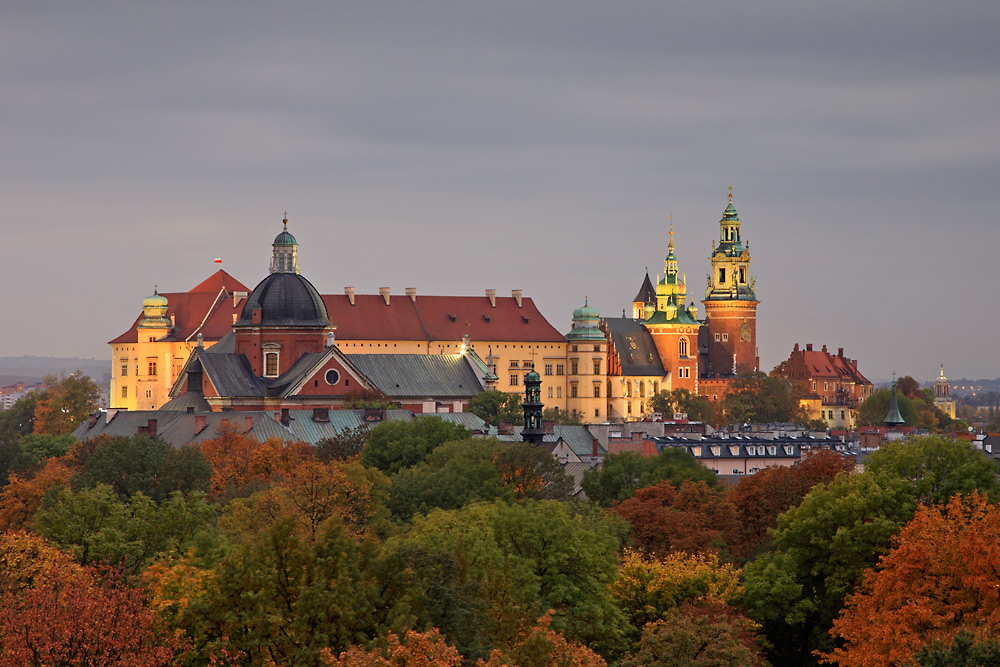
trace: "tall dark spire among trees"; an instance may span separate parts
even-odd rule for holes
[[[541,400],[541,377],[534,369],[533,363],[532,368],[524,377],[525,391],[525,399],[523,403],[524,425],[522,432],[522,440],[536,445],[541,445],[544,437],[543,414],[543,404]]]

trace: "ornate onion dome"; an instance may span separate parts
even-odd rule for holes
[[[159,329],[172,327],[172,323],[167,316],[169,305],[168,300],[164,297],[158,294],[158,289],[154,285],[154,294],[143,299],[143,317],[138,326],[140,328],[154,328]]]
[[[572,330],[565,336],[569,340],[607,340],[604,334],[600,329],[600,313],[598,309],[589,306],[589,297],[585,297],[585,304],[573,311],[573,319]]]

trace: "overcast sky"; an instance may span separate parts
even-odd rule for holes
[[[3,217],[0,355],[109,357],[107,341],[127,329],[156,283],[162,291],[186,291],[213,272],[221,255],[226,270],[251,287],[264,277],[284,210],[299,242],[303,272],[323,293],[416,287],[419,294],[476,294],[522,288],[561,332],[585,296],[607,316],[619,316],[639,288],[645,267],[661,273],[672,213],[680,268],[700,299],[730,185],[749,242],[758,298],[758,337],[762,371],[785,359],[795,342],[844,348],[871,380],[897,372],[931,379],[942,362],[949,377],[1000,377],[997,189],[1000,170],[1000,6],[995,0],[964,2],[649,1],[354,2],[51,3],[10,0],[0,10],[0,191]]]

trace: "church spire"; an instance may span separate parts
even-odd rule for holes
[[[897,397],[895,376],[892,383],[890,404],[888,412],[885,419],[885,423],[887,427],[894,427],[902,424],[906,421],[902,417],[899,411]]]

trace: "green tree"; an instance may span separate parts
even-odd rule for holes
[[[34,415],[38,396],[36,392],[30,392],[14,403],[10,409],[0,411],[0,485],[6,484],[8,472],[13,468],[21,452],[21,439],[34,431]]]
[[[75,491],[64,488],[48,496],[36,515],[35,526],[36,531],[71,553],[83,565],[105,563],[121,568],[125,573],[136,574],[156,554],[167,551],[179,553],[193,544],[202,532],[212,529],[217,513],[200,492],[186,498],[178,491],[158,505],[142,493],[136,493],[126,503],[110,487],[99,482],[96,486]]]
[[[717,405],[706,397],[693,394],[687,389],[680,388],[672,391],[662,391],[653,396],[650,403],[653,411],[662,413],[665,419],[670,417],[675,412],[687,413],[687,419],[715,425],[719,423],[719,416]]]
[[[922,503],[942,503],[956,493],[968,494],[975,489],[995,500],[1000,497],[1000,483],[997,479],[998,470],[996,461],[965,440],[932,435],[887,443],[871,455],[866,462],[866,472],[879,480],[890,478],[908,481],[915,498]]]
[[[291,517],[280,518],[263,532],[241,540],[218,562],[203,594],[190,603],[181,615],[180,624],[194,640],[196,658],[203,663],[228,655],[247,665],[324,665],[323,650],[336,655],[355,644],[364,645],[391,632],[400,635],[412,622],[411,602],[413,593],[404,571],[387,565],[371,539],[353,540],[337,522],[328,522],[315,540],[300,531]]]
[[[662,481],[669,481],[676,487],[686,480],[701,480],[715,488],[719,483],[714,473],[703,466],[692,456],[680,448],[664,448],[657,457],[645,457],[633,451],[607,455],[601,467],[589,470],[583,476],[582,487],[588,498],[606,507],[610,506],[634,496],[637,489],[654,485]]]
[[[523,395],[493,390],[476,394],[470,399],[468,411],[473,413],[494,425],[502,421],[518,424],[523,422],[523,410],[522,405]]]
[[[12,466],[13,470],[20,474],[30,473],[46,460],[66,454],[77,441],[72,434],[57,436],[37,434],[31,434],[23,437],[18,441],[19,449]]]
[[[77,487],[90,486],[100,483],[109,485],[125,500],[139,491],[155,501],[163,500],[175,491],[207,491],[213,473],[211,465],[199,447],[191,445],[176,449],[163,440],[142,435],[130,437],[114,437],[102,442],[85,461],[83,471],[75,480]]]
[[[804,416],[795,394],[787,381],[779,377],[772,377],[760,372],[740,374],[732,383],[729,392],[721,403],[727,423],[752,423],[797,422],[804,421]]]
[[[971,632],[962,628],[949,643],[937,640],[919,650],[915,656],[916,667],[1000,667],[1000,639],[994,638],[979,639]]]
[[[906,426],[934,431],[936,432],[948,427],[951,422],[947,415],[934,406],[931,399],[921,390],[907,394],[902,391],[899,384],[907,376],[897,381],[897,405]],[[888,413],[891,397],[891,390],[880,390],[875,392],[860,405],[857,414],[857,424],[864,426],[883,426]]]
[[[627,629],[624,615],[611,598],[608,586],[616,574],[619,546],[619,520],[594,514],[586,520],[573,514],[568,504],[552,501],[526,501],[517,505],[500,502],[475,503],[454,511],[434,510],[425,517],[415,517],[412,528],[406,533],[390,540],[387,546],[392,549],[417,546],[433,551],[452,553],[461,565],[462,581],[477,584],[483,592],[488,614],[494,621],[491,630],[493,641],[511,641],[518,632],[548,609],[554,610],[552,626],[571,640],[580,641],[603,653],[614,653],[622,648]]]
[[[381,423],[372,430],[361,455],[361,463],[366,466],[376,468],[390,475],[417,464],[424,460],[430,452],[445,442],[464,439],[468,434],[463,426],[447,422],[437,417],[421,417],[408,421],[389,421]]]
[[[71,433],[93,412],[99,408],[98,402],[100,394],[98,387],[90,377],[77,372],[61,379],[49,374],[43,379],[47,389],[37,397],[33,432],[50,435],[62,435]]]
[[[337,433],[334,437],[320,439],[316,444],[317,458],[322,461],[343,460],[352,458],[360,455],[371,431],[366,423],[354,428],[346,428]]]

